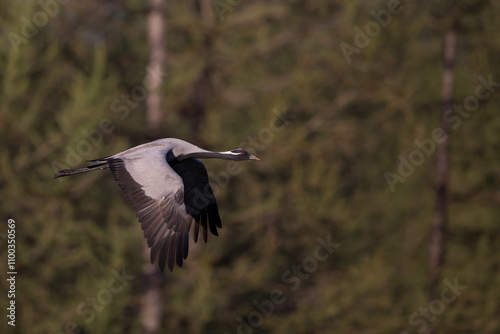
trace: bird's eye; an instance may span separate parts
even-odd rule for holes
[[[243,152],[240,152],[241,155],[245,154],[245,152],[241,151]]]

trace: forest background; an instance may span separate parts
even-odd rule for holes
[[[1,333],[498,333],[500,329],[500,117],[500,25],[498,0],[430,1],[321,0],[253,1],[231,0],[138,1],[0,0],[0,137],[4,147],[0,152],[0,281]],[[88,160],[103,157],[162,136],[181,138],[207,149],[222,151],[244,146],[263,160],[239,164],[239,171],[228,170],[226,161],[205,161],[217,198],[223,223],[219,237],[210,236],[208,243],[192,244],[185,266],[160,275],[143,255],[145,242],[134,213],[108,170],[55,180],[51,178],[58,169],[80,167]],[[8,274],[9,240],[15,240],[15,275]],[[9,325],[10,304],[15,300],[15,326]]]

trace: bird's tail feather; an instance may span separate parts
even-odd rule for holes
[[[86,172],[100,169],[104,169],[109,168],[108,163],[107,161],[100,161],[96,160],[98,161],[93,161],[86,167],[81,168],[77,169],[67,169],[61,170],[56,174],[54,175],[54,179],[59,177],[68,176],[72,175]]]

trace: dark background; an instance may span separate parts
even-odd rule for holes
[[[499,1],[352,1],[316,0],[270,1],[202,0],[166,1],[160,15],[164,20],[163,38],[149,44],[152,9],[146,1],[0,1],[0,138],[4,148],[0,151],[1,283],[2,333],[419,333],[433,329],[437,333],[498,333],[500,329],[500,220],[500,83],[500,40]],[[182,268],[157,276],[143,254],[144,241],[138,221],[108,170],[55,180],[51,178],[58,169],[80,167],[88,160],[110,155],[158,137],[179,137],[206,149],[220,151],[243,147],[253,151],[263,161],[238,163],[241,169],[228,178],[227,161],[205,160],[224,223],[219,237],[209,236],[209,243],[191,244],[189,257]],[[7,326],[7,219],[16,221],[16,327]],[[331,254],[319,248],[318,238],[338,244]],[[433,136],[440,129],[450,132],[448,151],[442,136]],[[152,69],[148,82],[148,67],[156,62],[165,68]],[[156,60],[150,57],[154,50],[166,51]],[[159,96],[159,109],[147,101]],[[129,279],[118,284],[122,270]]]

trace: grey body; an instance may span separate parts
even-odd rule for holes
[[[108,157],[92,161],[87,167],[59,171],[54,178],[101,169],[110,168],[115,179],[136,212],[148,244],[151,249],[151,262],[158,260],[159,269],[163,272],[166,264],[172,272],[175,261],[180,267],[188,254],[188,235],[193,225],[193,238],[196,243],[201,228],[204,241],[207,242],[207,229],[217,236],[217,227],[222,227],[216,201],[209,183],[205,167],[197,158],[217,158],[229,160],[260,160],[241,149],[223,152],[213,152],[202,149],[183,140],[172,138],[164,138],[132,148]]]

